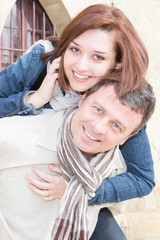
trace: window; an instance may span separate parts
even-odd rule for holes
[[[46,37],[55,35],[55,28],[52,24],[38,0],[32,1],[34,0],[17,0],[12,9],[5,23],[0,42],[0,71],[6,67],[11,64],[15,63],[20,56],[36,41],[40,39],[44,39]]]

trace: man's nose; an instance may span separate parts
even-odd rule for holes
[[[93,127],[93,131],[98,134],[106,134],[107,128],[107,124],[106,120],[101,119],[97,119],[99,120],[96,120],[92,122]]]

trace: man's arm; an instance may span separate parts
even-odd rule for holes
[[[97,189],[95,197],[90,200],[88,204],[99,204],[107,202],[120,202],[129,199],[133,198],[142,197],[150,193],[155,185],[154,180],[154,175],[153,162],[150,149],[148,138],[146,132],[146,127],[144,127],[139,133],[129,139],[121,148],[122,153],[126,162],[127,168],[127,172],[121,174],[111,178],[104,180],[100,187]]]

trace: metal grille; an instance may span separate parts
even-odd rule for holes
[[[50,36],[56,35],[54,23],[53,25],[38,0],[32,1],[34,0],[17,0],[12,9],[8,17],[4,26],[0,41],[0,70],[2,70],[9,65],[15,63],[20,56],[36,41],[40,39],[44,39],[45,37]]]

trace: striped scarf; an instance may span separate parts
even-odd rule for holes
[[[87,210],[88,200],[95,196],[95,192],[105,178],[108,177],[112,170],[113,163],[112,158],[113,159],[116,148],[106,153],[100,153],[95,156],[89,161],[86,158],[82,153],[74,144],[72,136],[70,127],[71,119],[77,107],[73,107],[65,112],[63,122],[59,132],[59,139],[57,149],[57,154],[58,160],[60,164],[63,175],[65,179],[68,183],[67,188],[63,197],[61,200],[58,216],[55,222],[52,232],[52,240],[87,240],[89,235],[88,226]]]

